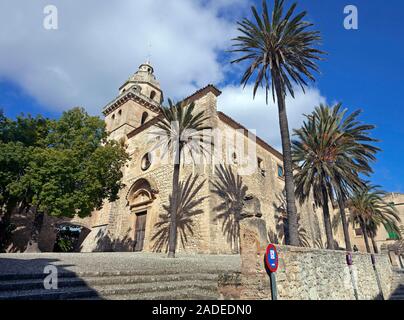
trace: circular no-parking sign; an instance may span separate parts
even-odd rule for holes
[[[266,265],[271,272],[276,272],[278,268],[278,254],[276,248],[273,244],[269,244],[266,251],[265,261]]]

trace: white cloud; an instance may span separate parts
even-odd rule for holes
[[[166,96],[177,98],[186,96],[207,83],[220,83],[224,78],[224,70],[218,61],[218,52],[229,48],[230,40],[236,31],[235,24],[235,12],[241,12],[248,3],[242,0],[200,0],[196,1],[182,0],[121,0],[117,2],[90,0],[77,1],[57,0],[51,1],[58,9],[58,30],[47,30],[43,29],[44,7],[50,3],[44,0],[29,1],[23,0],[1,0],[0,5],[0,79],[14,82],[30,95],[49,108],[61,110],[77,105],[83,106],[93,113],[98,113],[102,107],[116,96],[118,88],[137,68],[148,57],[148,50],[152,55],[151,60]]]
[[[249,85],[244,88],[236,86],[228,86],[222,89],[222,94],[218,100],[218,110],[222,111],[244,125],[247,129],[255,129],[259,137],[263,139],[276,149],[281,151],[281,147],[280,132],[278,118],[278,110],[277,106],[272,99],[272,94],[268,105],[266,105],[265,94],[265,90],[259,90],[254,100],[252,96],[253,89],[253,85]],[[326,102],[326,98],[322,96],[318,89],[314,88],[308,88],[305,94],[298,88],[295,92],[295,99],[288,96],[286,100],[286,104],[290,130],[300,127],[304,118],[304,114],[310,113],[318,104]]]
[[[55,110],[63,110],[80,104],[92,113],[100,113],[102,107],[117,95],[119,86],[130,76],[147,57],[150,50],[152,63],[166,97],[180,99],[209,83],[220,84],[226,75],[231,78],[243,67],[238,65],[221,64],[218,60],[219,54],[230,47],[230,40],[236,32],[235,20],[249,12],[249,1],[241,0],[123,0],[116,2],[92,0],[73,1],[53,0],[52,4],[58,8],[58,30],[45,30],[43,26],[44,8],[50,2],[46,0],[1,0],[0,5],[0,78],[16,83],[27,93],[49,108]],[[219,100],[219,108],[249,128],[256,129],[258,134],[275,147],[280,148],[277,108],[273,103],[266,107],[264,93],[260,92],[253,102],[251,87],[242,88],[226,85]],[[302,113],[309,113],[315,105],[325,100],[317,89],[309,89],[306,95],[298,92],[295,100],[287,99],[290,128],[301,125]]]

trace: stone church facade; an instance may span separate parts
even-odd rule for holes
[[[285,226],[283,199],[284,180],[283,176],[282,155],[264,141],[251,133],[239,123],[217,109],[221,92],[212,85],[208,85],[184,99],[186,104],[195,103],[195,112],[202,110],[209,118],[208,125],[220,132],[228,132],[219,144],[218,149],[225,161],[206,161],[201,164],[187,163],[181,166],[180,178],[184,188],[182,195],[184,212],[179,214],[178,223],[178,243],[177,247],[179,252],[223,254],[238,252],[237,229],[238,225],[234,218],[234,211],[244,216],[256,215],[265,220],[273,242],[282,242]],[[119,88],[119,95],[103,109],[107,129],[110,133],[109,137],[124,144],[131,159],[123,169],[125,187],[120,192],[118,201],[111,203],[106,202],[101,211],[96,212],[89,218],[75,222],[87,226],[90,231],[81,246],[81,252],[106,251],[137,251],[156,252],[165,251],[167,246],[168,215],[172,185],[173,164],[157,161],[158,155],[151,155],[154,139],[150,138],[159,115],[159,107],[163,100],[163,92],[154,74],[154,69],[148,62],[140,66],[138,71]],[[309,201],[302,206],[298,206],[301,241],[307,246],[321,246],[325,240],[321,210],[314,208],[313,201]],[[255,169],[248,174],[239,175],[238,170],[242,165],[243,151],[236,148],[230,148],[233,142],[225,139],[243,141],[245,145],[255,148]],[[230,178],[225,181],[218,181],[219,165]]]

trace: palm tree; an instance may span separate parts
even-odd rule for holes
[[[337,199],[340,206],[340,213],[343,226],[346,245],[347,250],[352,251],[345,214],[345,202],[352,190],[364,186],[358,174],[361,173],[366,175],[373,172],[368,163],[375,160],[374,155],[379,149],[368,143],[376,141],[369,136],[370,131],[374,126],[361,124],[357,119],[361,111],[357,111],[346,117],[347,110],[341,110],[341,104],[337,104],[333,107],[322,105],[316,107],[312,114],[307,116],[301,129],[294,130],[295,139],[293,141],[293,159],[298,169],[295,174],[296,194],[300,202],[304,202],[312,193],[316,205],[323,208],[324,223],[327,239],[327,248],[334,249],[334,240],[332,234],[332,227],[329,206],[329,202]]]
[[[275,210],[275,216],[274,216],[276,224],[275,226],[276,234],[271,230],[268,232],[271,242],[281,244],[288,244],[289,234],[288,235],[289,230],[288,226],[289,220],[287,215],[286,206],[286,193],[284,189],[282,192],[283,193],[276,195],[277,201],[272,203]],[[300,213],[297,213],[298,229],[299,242],[299,246],[304,247],[310,247],[307,236],[307,232],[303,226]],[[277,241],[271,241],[275,239]]]
[[[277,100],[282,144],[286,194],[287,200],[287,209],[289,220],[290,245],[299,246],[296,202],[295,200],[290,136],[285,101],[288,92],[294,98],[294,90],[293,83],[301,87],[303,91],[307,83],[307,79],[315,81],[312,71],[318,72],[318,68],[314,61],[320,59],[322,52],[314,48],[315,43],[321,40],[319,32],[306,30],[313,25],[303,20],[306,15],[306,11],[294,15],[297,4],[293,4],[284,15],[284,0],[275,0],[274,9],[270,18],[265,0],[262,1],[262,19],[253,5],[252,12],[255,18],[255,22],[246,18],[238,23],[241,35],[234,39],[235,43],[231,52],[240,53],[244,56],[232,61],[232,63],[248,62],[250,63],[242,77],[241,82],[245,87],[252,76],[256,74],[253,92],[254,98],[259,86],[265,86],[266,96],[266,101],[268,105],[268,95],[271,87],[273,101]]]
[[[173,156],[173,161],[172,194],[169,235],[169,251],[168,255],[171,259],[175,257],[175,253],[177,241],[177,213],[179,209],[179,198],[178,200],[179,188],[180,165],[185,154],[189,154],[193,160],[196,154],[209,155],[212,143],[205,139],[207,132],[211,127],[204,125],[209,118],[204,116],[204,112],[194,112],[195,106],[193,102],[188,106],[185,101],[175,104],[169,99],[169,107],[160,106],[160,116],[158,121],[155,125],[157,129],[151,133],[157,140],[154,149],[158,148],[162,150],[162,158],[169,153]]]
[[[361,227],[367,252],[371,254],[371,249],[369,243],[369,235],[371,238],[375,253],[377,253],[377,246],[374,239],[377,233],[377,230],[381,224],[391,227],[395,230],[399,230],[397,224],[400,220],[395,207],[387,203],[383,199],[386,194],[385,192],[380,190],[378,186],[373,186],[366,182],[365,187],[355,191],[349,202],[349,207],[353,222],[358,223]]]

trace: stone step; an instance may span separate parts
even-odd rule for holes
[[[85,287],[76,287],[68,289],[48,290],[43,289],[41,290],[26,290],[22,292],[18,292],[14,291],[10,292],[0,292],[0,300],[66,300],[76,298],[96,297],[98,294],[95,290]]]
[[[177,281],[194,280],[217,281],[218,276],[214,274],[209,274],[198,273],[194,274],[179,274],[157,275],[141,275],[119,276],[113,275],[105,276],[87,276],[82,278],[74,277],[63,277],[58,279],[58,288],[70,287],[87,286],[91,287],[96,285],[115,284],[143,283],[160,282]],[[21,280],[16,280],[0,281],[0,293],[3,291],[18,291],[39,289],[43,289],[44,287],[43,279],[25,279]]]
[[[65,271],[58,274],[59,278],[73,278],[77,277],[84,278],[89,277],[112,276],[151,276],[156,274],[156,270],[134,270],[132,271],[119,271],[113,272],[109,271],[105,272],[73,272]],[[17,280],[38,279],[43,279],[48,275],[43,273],[31,273],[27,274],[19,273],[14,273],[10,274],[0,274],[0,282],[5,281]],[[158,274],[161,275],[182,274],[180,275],[188,274],[192,274],[196,271],[192,270],[180,270],[172,269],[164,270],[158,270]]]
[[[219,298],[217,292],[215,292],[199,289],[198,290],[194,289],[192,290],[182,289],[180,290],[173,290],[165,292],[159,292],[136,294],[137,293],[125,294],[118,294],[98,296],[91,297],[85,298],[76,298],[71,300],[218,300]]]
[[[56,290],[50,290],[40,289],[17,291],[4,291],[0,293],[0,300],[51,300],[68,299],[93,297],[108,297],[118,295],[129,295],[134,294],[140,297],[146,294],[176,291],[185,290],[190,290],[198,292],[198,290],[202,290],[213,293],[211,295],[217,294],[217,282],[202,280],[188,280],[186,281],[176,282],[172,281],[164,282],[140,283],[113,284],[97,285],[92,288],[83,286],[77,287],[70,287],[60,288]]]

